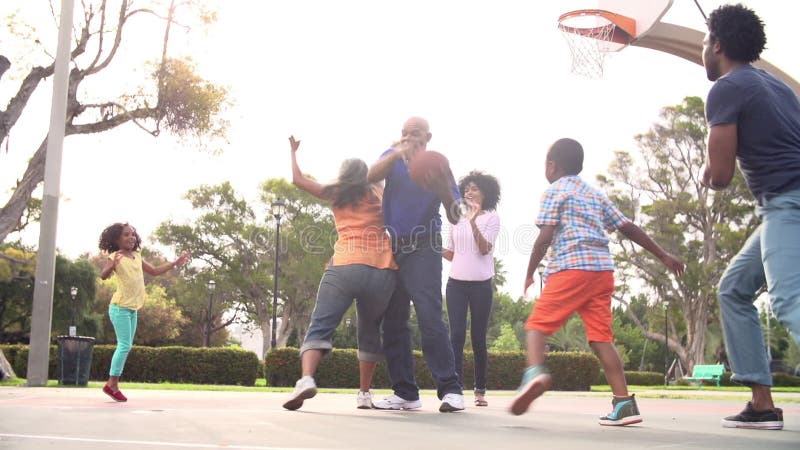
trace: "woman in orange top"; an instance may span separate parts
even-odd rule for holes
[[[333,333],[355,298],[358,322],[358,354],[360,374],[360,391],[357,398],[357,408],[372,409],[370,386],[378,360],[383,360],[380,326],[396,282],[396,266],[392,255],[390,241],[383,222],[381,205],[383,191],[381,186],[367,181],[368,167],[364,161],[357,159],[348,159],[343,162],[337,180],[331,184],[323,185],[304,176],[297,163],[296,153],[301,142],[290,137],[293,177],[294,185],[306,192],[331,204],[338,235],[332,259],[321,280],[311,323],[301,348],[302,373],[289,400],[282,407],[292,410],[300,408],[305,400],[314,397],[317,391],[313,376],[323,356],[331,351]]]

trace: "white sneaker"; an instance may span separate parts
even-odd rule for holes
[[[451,412],[460,411],[464,410],[464,406],[463,395],[453,393],[449,393],[444,395],[442,399],[442,403],[439,409],[440,412]]]
[[[300,408],[305,400],[312,398],[317,394],[317,387],[314,378],[310,376],[304,376],[298,380],[289,400],[284,403],[283,408],[290,410],[295,410]]]
[[[389,410],[408,410],[421,408],[422,404],[420,400],[406,400],[394,394],[383,399],[373,403],[373,407],[376,409]]]
[[[372,397],[370,392],[364,392],[360,391],[357,395],[357,409],[373,409]]]

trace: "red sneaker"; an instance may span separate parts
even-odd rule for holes
[[[124,396],[120,390],[117,390],[115,393],[108,385],[104,385],[102,389],[103,392],[109,396],[114,400],[118,402],[126,402],[127,400],[128,399]]]

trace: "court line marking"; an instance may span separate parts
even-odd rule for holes
[[[39,440],[48,440],[77,442],[98,443],[149,446],[162,446],[192,448],[231,449],[254,450],[283,450],[287,449],[296,450],[332,450],[330,449],[313,448],[301,447],[291,447],[283,446],[279,447],[226,444],[186,443],[176,442],[154,441],[126,440],[99,439],[56,436],[47,436],[18,434],[0,433],[0,438]]]

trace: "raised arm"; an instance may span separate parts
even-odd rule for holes
[[[306,177],[305,176],[300,169],[296,157],[296,153],[299,148],[301,141],[297,140],[291,135],[289,139],[291,151],[292,173],[292,181],[295,186],[304,191],[322,200],[327,200],[323,193],[323,186],[319,183]]]
[[[142,267],[143,271],[153,276],[157,276],[162,274],[178,266],[185,264],[191,256],[189,252],[183,252],[177,259],[169,263],[167,263],[157,267],[155,267],[143,260],[142,261]]]
[[[403,151],[398,151],[396,146],[392,146],[396,150],[387,154],[382,157],[370,167],[367,178],[370,183],[376,183],[384,180],[388,175],[394,162],[403,157]]]

